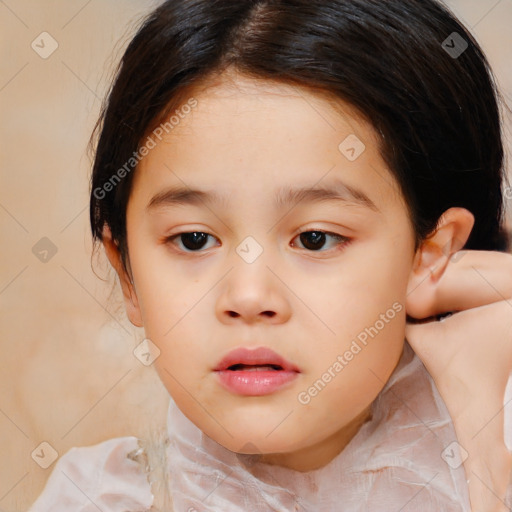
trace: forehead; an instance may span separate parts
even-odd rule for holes
[[[252,123],[259,121],[266,124],[267,130],[286,128],[290,135],[303,134],[313,136],[319,128],[328,129],[338,132],[348,130],[364,132],[365,137],[372,137],[372,143],[378,143],[378,138],[371,125],[365,121],[355,108],[325,90],[309,88],[273,80],[253,78],[227,71],[221,75],[207,79],[189,90],[189,95],[196,97],[200,106],[191,114],[199,124],[203,121],[212,122],[214,114],[220,123],[228,122],[227,128],[231,125],[238,127],[246,120],[248,129]],[[182,129],[177,131],[184,135],[186,123],[180,123]],[[304,130],[304,122],[310,123],[309,130]],[[260,127],[259,122],[252,131],[256,133],[256,128]],[[271,121],[281,121],[273,125]],[[302,121],[298,125],[293,121]]]
[[[331,95],[292,85],[238,76],[227,75],[215,78],[188,91],[196,103],[194,108],[181,112],[179,108],[171,113],[179,120],[141,161],[137,170],[133,186],[141,190],[148,202],[157,193],[170,186],[186,188],[216,190],[225,202],[235,198],[243,191],[275,197],[284,197],[278,192],[291,186],[308,187],[342,181],[350,188],[360,190],[376,204],[384,209],[394,202],[403,202],[397,184],[379,154],[379,139],[373,127],[360,116],[354,108]]]

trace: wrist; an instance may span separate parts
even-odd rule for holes
[[[504,443],[495,442],[491,445],[472,446],[464,465],[467,478],[472,512],[507,512],[511,511],[512,473],[512,454]]]

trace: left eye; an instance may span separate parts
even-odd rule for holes
[[[334,242],[334,246],[340,245],[343,246],[350,242],[348,238],[338,234],[317,230],[312,230],[299,233],[294,239],[299,238],[300,242],[305,249],[316,252],[326,252],[318,250],[324,247],[326,243],[326,239],[331,238]],[[203,232],[185,232],[167,237],[167,242],[175,243],[174,240],[177,239],[183,245],[179,248],[185,252],[198,252],[205,247],[208,238],[214,238],[213,236]]]
[[[324,246],[327,236],[335,240],[334,246],[339,245],[343,246],[350,240],[346,237],[333,233],[329,233],[324,231],[316,230],[300,232],[298,236],[301,243],[306,249],[317,252],[326,252],[324,251],[318,251],[319,246]]]

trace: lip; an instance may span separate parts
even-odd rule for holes
[[[250,396],[259,396],[271,394],[282,388],[296,378],[300,372],[298,367],[267,347],[261,347],[251,350],[242,347],[234,350],[225,355],[213,370],[216,374],[221,385],[228,390],[235,394]],[[234,365],[242,365],[237,367]]]
[[[222,371],[226,370],[231,366],[236,364],[253,365],[272,365],[279,366],[286,371],[291,371],[300,372],[300,370],[293,364],[269,348],[265,347],[261,347],[251,350],[244,347],[241,347],[231,351],[223,357],[214,369],[214,371]]]

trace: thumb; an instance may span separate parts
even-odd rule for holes
[[[445,327],[442,321],[431,321],[423,323],[406,323],[405,334],[406,339],[409,343],[415,352],[429,370],[435,368],[439,370],[439,364],[443,362],[444,357],[440,352],[443,346],[443,342],[445,335]]]

